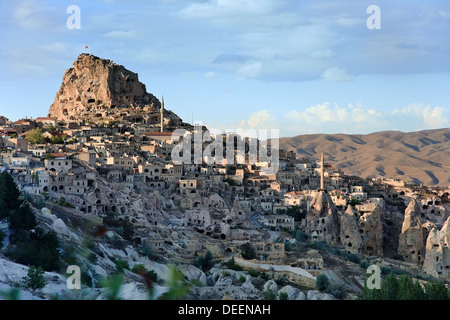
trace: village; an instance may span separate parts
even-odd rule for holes
[[[89,124],[84,121],[59,121],[55,118],[23,119],[13,122],[3,117],[0,120],[2,169],[11,172],[22,192],[35,196],[42,196],[48,201],[68,207],[82,214],[103,217],[112,214],[118,219],[130,220],[135,230],[132,242],[139,244],[148,244],[156,253],[165,254],[175,249],[179,258],[188,260],[207,249],[219,255],[238,252],[241,243],[250,242],[254,245],[259,261],[280,264],[300,265],[307,269],[321,267],[320,257],[310,261],[288,261],[284,245],[289,240],[289,233],[277,233],[280,237],[273,239],[269,232],[303,230],[310,238],[341,246],[350,253],[360,253],[379,257],[401,253],[409,261],[422,265],[426,255],[441,255],[423,265],[427,273],[449,278],[448,248],[437,239],[430,245],[425,242],[426,236],[423,231],[437,233],[448,219],[448,194],[438,188],[420,188],[395,179],[365,179],[347,176],[341,171],[325,163],[323,159],[296,159],[294,152],[279,151],[279,171],[273,175],[264,175],[262,169],[267,163],[236,165],[174,164],[170,157],[174,143],[170,132],[164,130],[164,120],[150,117],[149,123],[121,121],[109,126]],[[428,224],[417,232],[418,222],[402,229],[406,243],[397,251],[386,243],[384,220],[394,219],[393,212],[402,207],[411,214],[420,216]],[[26,139],[38,131],[42,143],[32,144]],[[212,239],[206,244],[199,235]],[[62,137],[60,143],[52,143],[56,137]],[[173,232],[184,235],[172,238]],[[174,244],[183,238],[183,245]],[[423,241],[416,241],[419,235]]]
[[[111,243],[126,242],[130,261],[136,261],[134,247],[148,247],[154,257],[185,266],[185,271],[198,274],[204,286],[203,296],[211,295],[207,284],[228,286],[237,281],[214,267],[210,282],[200,270],[191,268],[192,261],[209,253],[218,261],[231,261],[241,267],[265,276],[267,287],[288,281],[301,287],[313,289],[319,275],[325,274],[334,282],[342,285],[355,294],[364,288],[365,274],[368,264],[381,264],[385,267],[409,270],[446,281],[450,280],[450,248],[447,240],[450,235],[450,209],[449,188],[422,186],[398,179],[383,177],[365,178],[345,175],[343,171],[328,164],[322,152],[320,159],[300,157],[292,151],[271,148],[269,157],[255,155],[251,139],[237,135],[232,136],[234,143],[224,145],[230,133],[211,136],[212,140],[220,143],[221,161],[209,161],[216,155],[203,152],[211,142],[204,139],[196,146],[178,132],[194,136],[197,130],[204,132],[208,129],[186,123],[146,90],[135,74],[108,61],[83,53],[67,72],[48,117],[26,118],[12,121],[0,115],[0,152],[1,170],[10,173],[22,194],[41,204],[43,212],[55,215],[52,227],[63,240],[74,241],[79,237],[65,227],[75,217],[85,221],[99,221],[110,228],[101,234]],[[110,261],[91,269],[95,275],[105,276],[116,267]],[[335,255],[346,256],[354,264],[342,266],[325,254],[324,245]],[[102,96],[101,87],[113,86],[96,78],[99,73],[112,74],[106,78],[115,83],[110,95]],[[174,161],[173,154],[182,137],[184,162]],[[235,277],[245,280],[242,287],[255,288],[250,280],[238,273]],[[255,299],[258,295],[243,295],[235,292],[234,298]],[[8,235],[8,223],[1,223],[1,227]],[[231,148],[237,144],[241,146],[242,154]],[[335,298],[331,295],[321,295],[322,299]],[[344,274],[344,269],[352,273],[351,278]],[[194,159],[199,148],[202,157]],[[265,144],[257,141],[257,148]],[[298,244],[307,241],[307,247]]]

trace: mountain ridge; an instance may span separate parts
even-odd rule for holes
[[[383,131],[366,134],[316,134],[300,135],[293,137],[280,138],[280,147],[289,151],[294,151],[298,157],[307,157],[318,158],[323,151],[327,162],[349,175],[356,175],[367,178],[381,177],[386,178],[397,178],[419,184],[446,186],[450,184],[450,129],[445,127],[440,129],[430,129],[411,132],[391,131]]]

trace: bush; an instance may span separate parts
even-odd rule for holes
[[[357,264],[361,264],[361,260],[359,256],[357,254],[351,253],[348,258],[349,258],[349,262],[350,261]]]
[[[212,268],[213,264],[212,259],[213,261],[213,256],[209,249],[205,255],[206,256],[202,256],[195,259],[193,263],[194,265],[195,266],[199,268],[203,271],[206,272],[210,269]]]
[[[251,243],[247,242],[243,244],[242,244],[240,248],[242,257],[247,260],[251,260],[256,258],[256,252]]]
[[[273,289],[268,289],[265,293],[264,295],[264,299],[267,300],[275,300],[276,298],[276,294],[271,290]]]
[[[288,294],[285,292],[280,292],[279,295],[279,300],[288,300]]]
[[[3,246],[3,242],[7,235],[1,230],[0,231],[0,250],[1,250]]]
[[[243,269],[242,267],[237,264],[236,263],[234,259],[235,258],[232,258],[225,262],[222,262],[222,266],[226,267],[225,268],[237,271],[242,271]]]
[[[318,290],[322,292],[327,290],[330,285],[330,284],[329,280],[327,276],[323,274],[320,274],[316,279],[316,286]]]
[[[129,270],[130,269],[129,265],[127,261],[121,260],[120,259],[115,261],[116,268],[118,273],[123,273],[125,269]]]
[[[307,241],[309,237],[306,233],[301,230],[297,230],[295,234],[295,239],[299,242],[307,242]]]
[[[255,270],[248,270],[248,274],[253,277],[258,277],[260,276],[260,272]]]
[[[35,265],[41,266],[45,271],[54,271],[59,269],[61,263],[60,259],[59,242],[56,234],[53,230],[46,233],[40,228],[36,228],[33,232],[22,232],[22,238],[14,243],[14,250],[9,253],[11,259],[18,263],[28,265],[28,266]]]
[[[153,282],[157,282],[158,281],[158,277],[156,273],[152,270],[147,270],[143,264],[135,264],[131,270],[131,271],[145,278],[147,278]]]
[[[43,275],[44,271],[41,267],[31,266],[28,270],[27,274],[28,275],[23,277],[23,287],[27,289],[31,289],[34,290],[39,289],[45,287],[46,283]]]
[[[381,289],[376,290],[376,289],[371,290],[367,288],[367,283],[366,283],[362,294],[358,298],[362,300],[430,300],[448,300],[448,290],[443,282],[435,281],[430,281],[422,288],[419,282],[415,281],[408,275],[402,275],[398,278],[394,273],[390,273],[387,277],[382,280]]]
[[[328,293],[332,295],[338,299],[343,299],[346,297],[347,293],[342,285],[332,284],[326,289],[326,293]]]
[[[449,291],[446,287],[444,283],[439,281],[431,281],[426,284],[424,289],[425,291],[425,298],[428,300],[448,300],[450,299],[449,295]]]

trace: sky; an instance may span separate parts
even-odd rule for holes
[[[0,71],[0,114],[12,120],[28,117],[46,116],[60,86],[65,70],[71,67],[79,54],[85,52],[113,61],[138,74],[148,91],[159,98],[164,96],[165,106],[187,122],[202,123],[212,129],[279,129],[281,137],[317,133],[363,134],[387,130],[412,131],[450,127],[450,1],[328,0],[324,1],[252,0],[199,0],[195,1],[173,0],[24,0],[12,1],[0,0]],[[69,8],[75,4],[80,10],[79,16]],[[380,12],[367,10],[376,4]],[[79,28],[68,27],[79,21]]]

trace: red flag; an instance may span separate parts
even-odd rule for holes
[[[89,47],[87,46],[84,48],[87,49]]]

